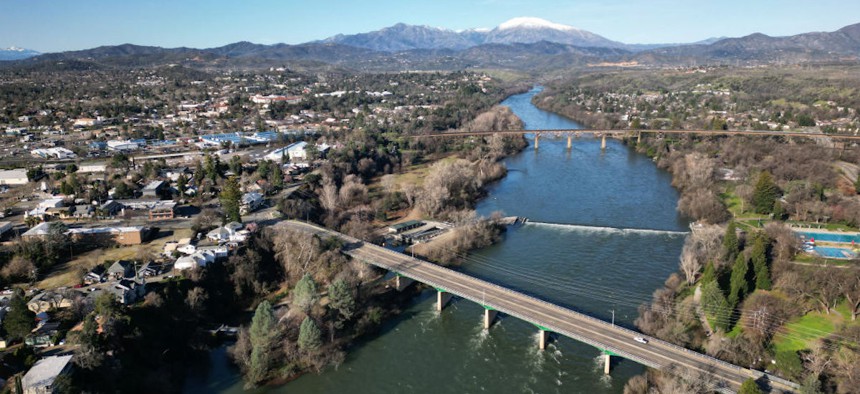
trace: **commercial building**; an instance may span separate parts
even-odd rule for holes
[[[11,170],[0,170],[0,185],[23,185],[29,182],[27,175],[27,171],[24,169],[15,169]]]

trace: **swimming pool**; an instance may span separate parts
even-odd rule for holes
[[[824,242],[845,243],[852,243],[850,242],[860,243],[860,234],[856,233],[832,233],[814,232],[798,231],[797,234],[806,240],[813,239]]]
[[[849,249],[832,247],[816,246],[813,250],[820,256],[826,258],[849,259],[853,259],[857,257],[857,254],[850,250]]]

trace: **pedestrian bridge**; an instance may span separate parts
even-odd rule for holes
[[[414,281],[420,282],[437,289],[437,309],[441,311],[454,295],[481,304],[484,308],[484,327],[489,329],[498,313],[503,313],[534,324],[540,335],[539,345],[543,350],[551,333],[568,337],[595,347],[603,352],[605,360],[604,372],[609,374],[610,356],[622,357],[656,369],[664,369],[674,366],[684,370],[694,370],[713,376],[718,383],[717,390],[725,392],[736,391],[745,380],[752,378],[764,382],[774,389],[792,393],[799,388],[796,384],[755,370],[740,367],[604,321],[587,315],[441,266],[418,259],[329,230],[310,224],[294,221],[281,222],[279,227],[326,236],[337,237],[347,243],[343,251],[353,258],[395,273],[395,286],[400,291]],[[634,337],[645,337],[648,343],[635,342]]]

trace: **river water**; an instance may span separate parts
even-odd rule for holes
[[[530,218],[527,224],[511,228],[499,244],[472,253],[461,269],[468,273],[610,321],[632,328],[637,306],[649,300],[651,294],[676,267],[688,222],[675,211],[679,194],[670,186],[671,175],[656,168],[653,162],[616,141],[608,139],[606,151],[600,150],[600,140],[585,136],[574,140],[573,150],[566,150],[566,139],[543,135],[537,151],[533,149],[533,136],[527,136],[532,144],[521,153],[505,160],[510,173],[490,188],[488,197],[477,205],[478,212],[487,215],[494,211]],[[383,333],[351,350],[344,365],[317,375],[309,374],[283,386],[255,391],[271,393],[414,393],[418,394],[503,393],[621,393],[627,379],[644,371],[641,365],[615,358],[611,375],[604,377],[598,358],[599,350],[567,338],[556,338],[545,352],[537,349],[537,328],[529,323],[503,315],[489,331],[482,330],[482,307],[469,301],[455,299],[441,314],[434,310],[435,292],[425,290],[402,315],[384,324]],[[223,348],[211,352],[211,371],[190,378],[185,392],[242,392],[242,384],[235,369],[229,366]],[[529,100],[540,91],[535,89],[527,93],[513,96],[504,101],[525,123],[527,129],[573,129],[582,127],[574,121],[536,108]]]

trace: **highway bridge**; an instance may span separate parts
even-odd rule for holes
[[[431,263],[418,259],[329,230],[303,222],[287,221],[280,223],[277,227],[316,234],[323,237],[333,236],[345,241],[344,253],[358,260],[395,273],[395,285],[399,291],[415,280],[437,289],[437,309],[441,311],[454,295],[478,303],[484,307],[484,327],[489,329],[498,312],[527,321],[535,325],[540,334],[539,347],[544,348],[551,332],[568,337],[595,347],[603,352],[605,361],[605,373],[609,373],[610,356],[619,356],[656,369],[665,369],[673,366],[685,371],[696,371],[712,376],[717,383],[714,390],[725,392],[735,392],[746,379],[753,378],[765,383],[775,390],[792,392],[798,389],[796,384],[758,371],[740,367],[604,321],[516,291]],[[635,337],[645,338],[647,343],[636,342]]]

